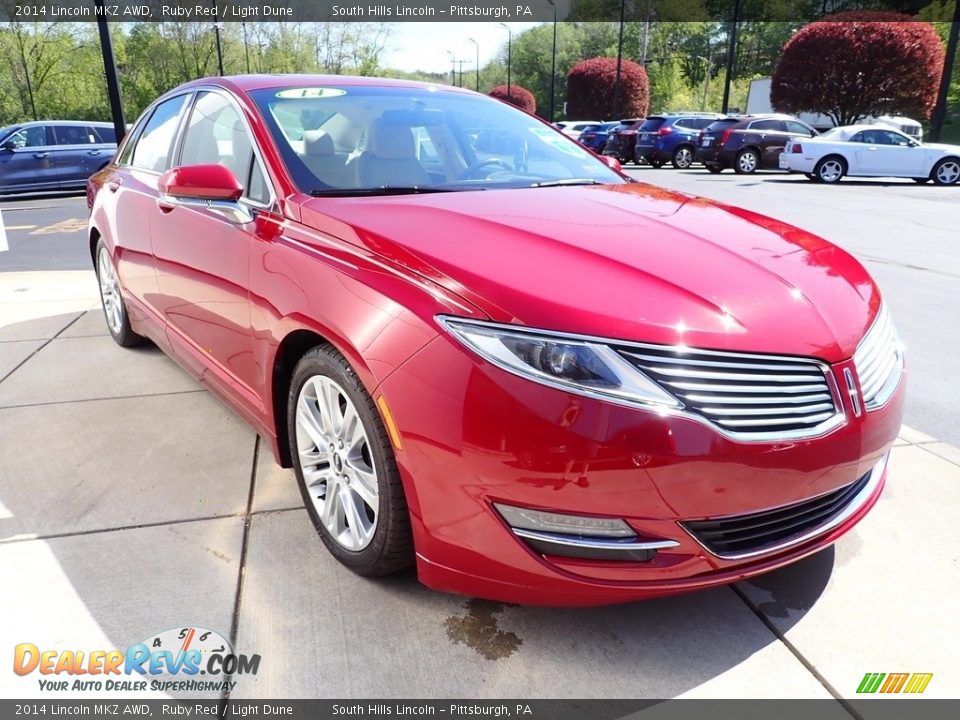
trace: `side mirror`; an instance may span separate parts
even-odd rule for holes
[[[238,201],[243,193],[243,187],[231,171],[221,164],[202,164],[176,167],[167,171],[159,178],[158,188],[162,196],[158,202],[163,209],[172,209],[177,206],[182,206],[208,209],[221,215],[231,222],[238,224],[244,224],[253,221],[253,216],[249,209]]]
[[[622,172],[622,167],[617,157],[603,155],[600,156],[604,163],[608,165],[612,169],[618,172]]]
[[[16,150],[18,146],[17,146],[16,142],[12,139],[8,139],[0,145],[0,149],[7,151],[11,151]]]

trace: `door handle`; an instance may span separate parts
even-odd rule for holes
[[[94,155],[99,155],[101,151],[99,150],[88,150],[87,153],[89,155],[96,156]]]
[[[111,180],[106,183],[107,189],[111,192],[116,192],[120,187],[123,181],[119,180]]]
[[[48,156],[48,152],[37,152],[39,153],[34,153],[34,157],[39,158],[44,158]]]
[[[875,151],[879,148],[876,147],[872,147],[872,146],[867,148],[869,152],[870,151]]]

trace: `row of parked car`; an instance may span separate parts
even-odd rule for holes
[[[908,125],[893,117],[878,118],[869,123],[830,129],[822,134],[800,118],[778,114],[750,115],[727,115],[697,112],[659,114],[607,123],[567,123],[561,130],[597,153],[618,158],[622,164],[635,163],[659,168],[669,163],[676,169],[688,169],[697,161],[714,174],[729,168],[740,174],[749,174],[761,169],[778,169],[802,173],[814,181],[836,183],[846,175],[882,177],[891,176],[912,178],[916,181],[950,185],[960,182],[960,146],[921,143],[919,137],[908,134],[915,123]]]

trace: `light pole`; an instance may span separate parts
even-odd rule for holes
[[[97,22],[102,54],[109,101],[115,131],[116,141],[119,145],[126,132],[126,126],[123,111],[116,65],[104,8],[104,0],[95,0],[97,11]]]
[[[452,66],[452,73],[451,84],[455,86],[457,85],[457,81],[456,68],[457,61],[454,53],[450,50],[446,50],[446,52],[449,56],[451,60]]]
[[[505,23],[499,23],[499,25],[508,31],[508,51],[507,74],[507,89],[508,97],[512,97],[511,80],[512,49],[512,32],[509,26]]]
[[[555,121],[555,96],[556,74],[557,46],[557,9],[554,0],[547,0],[548,4],[553,8],[553,31],[552,54],[550,81],[550,101],[549,120],[551,123]]]
[[[468,38],[468,41],[474,44],[476,49],[476,80],[475,89],[479,94],[480,88],[480,62],[479,45],[477,41],[473,38]]]
[[[617,57],[615,85],[614,92],[613,117],[618,118],[620,113],[621,77],[624,32],[625,8],[625,0],[621,0],[620,5],[619,33]]]
[[[726,72],[721,112],[725,114],[728,112],[729,99],[735,55],[740,11],[740,0],[735,0],[732,25],[729,37],[729,42],[726,65]]]
[[[222,53],[220,32],[218,20],[215,19],[213,23],[214,27],[216,48],[218,61],[218,68],[220,77],[224,75],[223,55]],[[216,0],[210,0],[215,13],[217,12]]]

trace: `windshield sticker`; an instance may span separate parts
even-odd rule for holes
[[[337,97],[345,95],[347,91],[337,88],[315,87],[309,87],[305,88],[293,88],[281,90],[276,93],[276,98],[289,99],[305,99]]]
[[[582,156],[578,146],[568,141],[564,136],[549,128],[537,127],[532,127],[529,131],[543,142],[564,153],[578,158]]]

